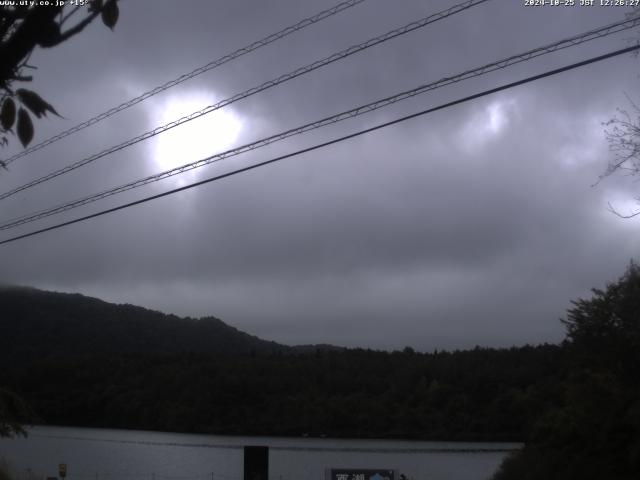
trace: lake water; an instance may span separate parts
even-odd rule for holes
[[[34,480],[57,475],[59,463],[67,463],[67,480],[241,480],[243,476],[243,445],[263,445],[269,447],[269,473],[272,480],[323,480],[325,468],[377,468],[394,469],[414,480],[484,480],[491,476],[510,449],[518,448],[519,444],[505,443],[422,442],[408,441],[253,437],[236,437],[99,429],[55,427],[34,427],[27,439],[0,439],[0,459],[6,459],[16,480]]]

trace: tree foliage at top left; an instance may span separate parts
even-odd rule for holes
[[[55,108],[37,93],[29,89],[13,87],[16,82],[21,83],[33,81],[33,76],[27,73],[36,68],[29,64],[29,58],[36,47],[51,48],[61,44],[80,33],[99,15],[103,23],[112,30],[115,26],[119,17],[118,0],[89,0],[83,6],[27,5],[0,6],[0,145],[7,145],[9,141],[7,134],[15,134],[25,149],[34,137],[33,115],[38,119],[50,113],[59,116]]]

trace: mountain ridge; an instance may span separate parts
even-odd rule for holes
[[[231,326],[213,315],[199,318],[181,317],[130,304],[117,304],[77,293],[65,293],[38,289],[33,287],[0,285],[0,359],[18,358],[22,361],[46,358],[62,358],[101,354],[151,354],[156,355],[186,353],[205,354],[256,354],[289,353],[297,351],[294,347],[262,339]],[[305,350],[314,346],[303,346]]]

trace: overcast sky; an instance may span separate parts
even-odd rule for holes
[[[448,109],[304,155],[110,215],[0,247],[0,282],[84,294],[192,317],[211,315],[256,336],[290,344],[321,343],[391,349],[409,345],[419,350],[518,345],[560,341],[564,334],[560,321],[571,301],[620,277],[631,258],[638,258],[639,219],[623,220],[606,211],[608,201],[624,212],[634,209],[639,187],[632,177],[615,176],[592,187],[611,159],[602,124],[639,97],[640,60],[626,55]],[[524,7],[524,0],[494,0],[259,94],[0,202],[2,220],[56,205],[426,83],[621,19],[628,10],[618,7]],[[32,86],[65,117],[37,121],[35,143],[223,55],[337,3],[330,0],[188,0],[121,1],[120,19],[113,33],[98,21],[63,46],[35,52],[30,62],[38,67]],[[344,48],[453,5],[455,0],[368,0],[362,4],[156,96],[93,127],[17,161],[0,176],[0,191],[9,189]],[[530,75],[627,46],[631,30],[414,98],[380,111],[209,166],[61,215],[0,234],[2,239],[202,179]],[[17,140],[0,154],[5,158],[20,150]]]

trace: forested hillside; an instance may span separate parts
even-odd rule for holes
[[[239,331],[214,318],[184,319],[129,305],[114,305],[87,297],[19,288],[7,288],[0,290],[0,302],[4,311],[0,325],[0,383],[24,397],[44,423],[56,424],[221,433],[288,435],[330,435],[334,436],[522,440],[532,417],[555,399],[564,353],[559,346],[525,347],[501,350],[480,348],[461,352],[417,353],[408,348],[401,352],[335,349],[325,345],[293,348],[262,340]]]
[[[69,358],[90,355],[148,354],[178,354],[184,352],[208,354],[221,354],[264,353],[287,350],[286,346],[262,340],[236,329],[213,317],[199,319],[183,318],[131,305],[117,305],[77,294],[67,294],[20,287],[0,287],[0,361],[12,363],[18,359],[23,364],[48,358]]]

